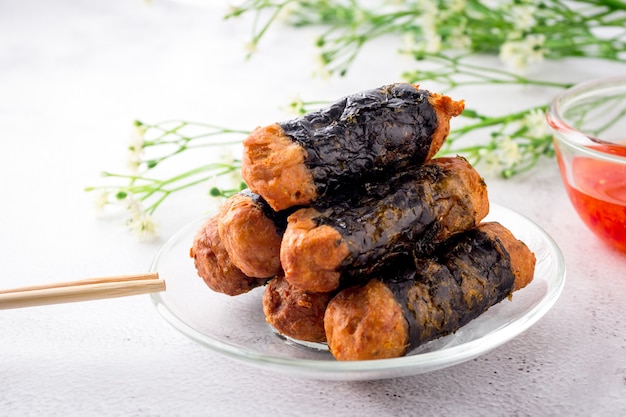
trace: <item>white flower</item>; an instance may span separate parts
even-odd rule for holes
[[[500,160],[497,154],[493,150],[489,150],[485,148],[483,148],[478,151],[480,158],[480,163],[485,169],[481,169],[481,173],[486,176],[496,177],[500,173],[501,169]]]
[[[428,25],[423,28],[424,34],[424,51],[428,53],[436,53],[442,50],[442,41],[441,37],[437,32],[435,25]]]
[[[357,9],[355,15],[354,13],[353,19],[354,23],[359,24],[360,24],[366,21],[366,15],[363,10],[359,8],[360,9]]]
[[[298,10],[301,7],[300,4],[291,2],[291,3],[288,2],[282,6],[276,18],[279,21],[285,23],[289,23],[292,17]]]
[[[516,164],[522,160],[522,155],[519,149],[519,145],[514,141],[507,135],[499,136],[500,140],[498,142],[498,152],[500,161],[504,168],[512,167]]]
[[[142,241],[151,241],[156,239],[157,235],[156,225],[150,215],[146,213],[142,213],[140,216],[136,216],[130,219],[128,225],[132,232]]]
[[[447,8],[449,12],[454,14],[461,13],[465,12],[465,11],[467,4],[467,0],[451,0],[449,5],[448,3]]]
[[[105,206],[109,204],[109,192],[107,191],[102,191],[97,197],[94,203],[97,211],[101,211],[103,210]]]
[[[427,16],[432,19],[433,18],[434,18],[438,15],[439,11],[439,8],[436,0],[423,0],[419,2],[418,6],[422,14],[422,16]]]
[[[142,207],[141,202],[129,195],[126,198],[126,208],[131,213],[126,223],[130,230],[142,241],[150,241],[156,239],[157,235],[157,229],[155,224],[151,215],[146,212]]]
[[[468,36],[465,32],[466,29],[465,24],[453,27],[450,35],[449,42],[453,48],[462,50],[471,47],[472,43],[471,37]]]
[[[292,99],[290,103],[288,108],[289,112],[299,116],[303,114],[304,104],[303,100],[299,97],[294,97],[296,98]]]
[[[536,8],[534,5],[527,4],[523,5],[516,5],[511,7],[511,16],[515,29],[522,32],[526,32],[532,29],[535,24],[535,20]]]
[[[527,113],[524,118],[522,122],[524,126],[528,129],[528,136],[532,138],[539,138],[545,136],[548,132],[548,128],[544,112],[538,109],[534,109]]]
[[[439,10],[436,2],[430,0],[428,1],[424,1],[420,3],[420,7],[422,19],[422,23],[421,26],[424,40],[422,48],[425,52],[434,53],[441,51],[442,47],[442,42],[441,37],[437,31],[437,18],[439,14]]]
[[[257,48],[257,44],[255,42],[251,41],[244,43],[243,47],[245,52],[250,55],[256,52]]]
[[[507,41],[501,45],[499,55],[500,60],[504,62],[508,66],[513,68],[522,69],[526,67],[525,57],[523,53],[520,45],[520,41]]]
[[[141,158],[144,152],[144,148],[146,128],[143,125],[135,123],[131,134],[128,148],[129,150],[127,161],[127,164],[132,171],[135,172],[137,171],[141,163]]]
[[[530,34],[526,36],[526,45],[528,53],[528,63],[530,64],[542,61],[547,50],[545,48],[545,35],[541,34]]]
[[[545,41],[545,35],[530,34],[522,39],[516,39],[510,40],[502,44],[499,56],[502,61],[512,68],[521,69],[526,69],[529,64],[540,62],[543,58],[546,52],[544,47]]]
[[[316,56],[316,67],[314,71],[314,74],[322,79],[328,79],[331,77],[331,73],[327,66],[328,62],[321,53]]]
[[[493,139],[490,147],[483,148],[478,151],[480,162],[484,167],[484,174],[491,176],[504,175],[505,171],[512,168],[522,160],[523,156],[520,150],[518,143],[513,140],[510,136],[501,134]]]

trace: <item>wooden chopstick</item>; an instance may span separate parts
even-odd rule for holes
[[[119,297],[165,291],[165,281],[159,278],[158,273],[151,273],[94,278],[76,281],[63,282],[46,285],[31,286],[5,290],[0,290],[0,309],[5,309],[84,301]]]

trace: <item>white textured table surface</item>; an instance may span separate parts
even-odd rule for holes
[[[371,45],[344,80],[311,78],[314,56],[312,32],[275,28],[249,62],[244,59],[250,21],[223,22],[223,3],[205,7],[169,2],[63,0],[52,2],[25,0],[0,4],[0,288],[145,271],[162,243],[186,223],[205,212],[208,202],[203,189],[187,194],[156,212],[162,241],[141,244],[123,226],[123,216],[96,216],[91,195],[83,192],[84,186],[100,184],[99,171],[122,169],[132,120],[182,118],[248,128],[286,118],[282,107],[295,96],[328,99],[395,81],[409,63],[382,40]],[[513,208],[540,224],[561,246],[569,273],[562,296],[544,318],[513,341],[472,361],[432,373],[396,379],[364,382],[332,382],[292,379],[224,358],[179,334],[157,314],[148,296],[0,311],[0,416],[346,415],[531,415],[626,415],[626,256],[607,249],[583,226],[568,202],[554,162],[549,160],[531,173],[509,180],[488,179],[491,200]],[[616,68],[565,63],[547,65],[541,70],[557,79],[562,70],[582,79],[616,72]],[[476,94],[474,104],[496,96]],[[540,90],[522,92],[527,95],[549,94]],[[367,53],[378,54],[380,59],[367,59]]]

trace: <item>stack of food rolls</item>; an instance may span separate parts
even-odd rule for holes
[[[309,342],[324,342],[337,360],[362,360],[403,356],[419,345],[454,332],[531,281],[534,275],[535,257],[528,247],[501,224],[483,221],[489,211],[487,187],[479,173],[462,157],[435,157],[450,131],[450,119],[461,114],[465,103],[400,82],[347,96],[320,110],[292,120],[255,129],[243,143],[242,176],[249,189],[230,197],[196,233],[190,252],[199,275],[212,290],[235,296],[265,285],[262,310],[268,323],[283,336]]]

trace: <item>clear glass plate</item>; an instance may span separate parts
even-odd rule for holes
[[[536,322],[554,305],[562,290],[565,280],[565,267],[562,253],[550,236],[531,220],[507,208],[492,203],[488,220],[500,222],[527,244],[537,257],[537,262],[534,280],[530,285],[514,293],[511,300],[504,300],[453,334],[425,344],[403,357],[390,359],[342,362],[336,361],[328,351],[297,343],[278,336],[266,322],[262,309],[263,286],[241,296],[232,297],[211,291],[197,275],[189,251],[196,231],[205,219],[199,219],[191,223],[170,239],[157,254],[150,269],[157,272],[166,281],[167,291],[150,295],[160,314],[179,331],[199,343],[221,354],[264,369],[297,377],[332,380],[367,380],[397,377],[424,373],[451,366],[472,359],[497,347],[517,336]]]

